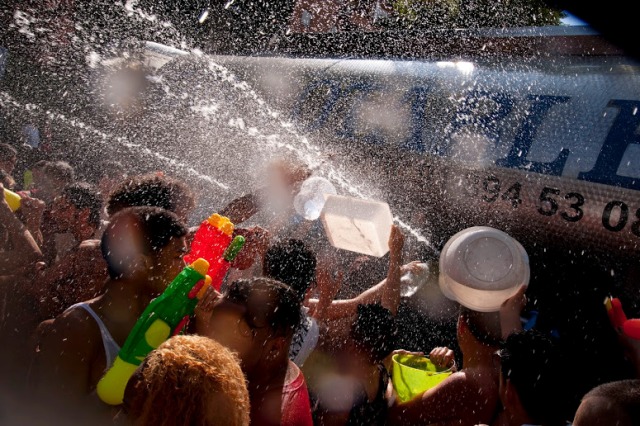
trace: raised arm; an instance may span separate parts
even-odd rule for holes
[[[527,302],[525,293],[527,286],[521,286],[519,290],[510,298],[503,302],[500,308],[500,318],[502,339],[506,340],[509,335],[523,330],[523,328],[520,319],[521,313]]]
[[[400,281],[401,269],[403,257],[402,253],[404,246],[405,237],[397,225],[393,225],[389,240],[390,253],[389,262],[389,268],[387,278],[382,290],[381,302],[382,306],[390,310],[393,315],[397,314],[400,301]]]
[[[42,258],[42,254],[36,242],[28,230],[11,210],[3,197],[0,197],[0,221],[4,226],[7,236],[7,242],[10,248],[4,251],[0,257],[0,275],[13,275],[16,271],[34,264]],[[0,190],[4,189],[0,183]]]
[[[257,213],[261,208],[259,200],[260,198],[259,191],[254,192],[240,197],[233,200],[219,211],[219,214],[223,216],[228,217],[231,222],[235,224],[239,224],[247,220]]]
[[[320,299],[310,299],[307,305],[312,311],[317,319],[328,320],[338,320],[343,318],[355,316],[357,312],[357,306],[361,304],[369,304],[379,302],[396,315],[400,300],[400,273],[410,265],[400,266],[402,261],[402,252],[404,244],[404,236],[397,225],[393,225],[389,242],[390,249],[389,262],[389,271],[387,277],[382,281],[374,286],[363,292],[355,298],[342,300],[333,300],[329,305],[326,300],[322,300],[325,306],[319,306]],[[320,267],[318,272],[323,273]]]

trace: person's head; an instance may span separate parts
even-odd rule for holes
[[[605,425],[628,426],[636,425],[640,424],[640,380],[635,379],[611,382],[599,385],[590,391],[583,397],[582,401],[577,410],[573,422],[573,426],[588,426]]]
[[[0,170],[2,170],[8,174],[12,174],[15,168],[17,161],[17,150],[12,146],[6,143],[0,143]]]
[[[186,252],[185,237],[187,233],[187,228],[174,213],[155,207],[132,207],[120,211],[112,217],[102,236],[101,245],[102,253],[107,265],[108,272],[111,280],[127,280],[147,283],[149,292],[156,293],[163,292],[167,285],[185,266],[183,257]]]
[[[99,195],[96,189],[88,183],[82,182],[77,182],[66,186],[62,191],[62,193],[54,199],[51,208],[51,216],[58,231],[63,232],[73,232],[77,234],[89,234],[84,236],[87,238],[91,236],[100,225],[100,214],[102,203]]]
[[[292,208],[295,195],[298,193],[303,182],[312,175],[312,170],[297,158],[293,157],[284,157],[272,160],[267,165],[264,180],[267,186],[270,204],[277,209],[283,209]]]
[[[397,328],[393,314],[379,303],[374,304],[358,305],[356,319],[352,325],[350,335],[355,351],[363,355],[372,363],[378,363],[383,361],[391,352],[395,348],[395,344],[397,333]]]
[[[15,185],[15,181],[12,176],[8,173],[1,169],[0,170],[0,182],[4,187],[8,189],[12,189]]]
[[[298,295],[288,286],[281,282],[266,278],[255,278],[250,280],[239,280],[232,283],[213,309],[210,320],[210,337],[237,353],[241,361],[242,369],[250,377],[261,374],[270,367],[288,362],[289,347],[294,330],[301,321],[301,313]]]
[[[126,179],[127,174],[124,166],[121,162],[112,160],[106,160],[101,162],[98,168],[97,187],[104,200],[105,200],[115,187],[121,182]]]
[[[62,161],[45,162],[38,173],[34,173],[34,183],[37,190],[37,197],[48,203],[52,202],[54,198],[62,192],[63,188],[72,183],[75,177],[75,173],[73,168],[68,162]]]
[[[177,335],[167,340],[149,354],[131,377],[125,390],[123,406],[129,420],[135,425],[156,425],[160,426],[195,425],[211,426],[218,425],[244,426],[249,424],[249,397],[246,382],[236,357],[225,347],[209,338],[195,335]]]
[[[545,335],[534,330],[529,330],[512,334],[502,343],[500,350],[496,352],[500,362],[500,384],[499,389],[501,402],[508,412],[526,414],[530,423],[546,425],[561,425],[566,423],[563,415],[564,407],[569,404],[563,397],[563,382],[567,379],[562,370],[560,353],[554,343]]]
[[[461,306],[458,318],[457,336],[459,345],[463,353],[468,349],[481,347],[492,348],[498,348],[502,338],[499,312],[478,312]]]
[[[134,176],[121,181],[108,196],[107,205],[107,213],[110,217],[124,208],[138,206],[148,206],[159,207],[175,213],[185,222],[195,205],[194,197],[191,191],[183,181],[163,175],[151,174]]]
[[[280,281],[290,286],[297,293],[300,303],[304,298],[306,293],[310,286],[314,282],[316,267],[316,255],[307,247],[303,241],[295,239],[289,239],[282,241],[276,242],[268,248],[265,254],[263,262],[263,274],[267,277]]]

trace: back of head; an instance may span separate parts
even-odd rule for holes
[[[110,216],[127,207],[146,206],[159,207],[181,215],[182,212],[186,212],[191,210],[195,204],[194,198],[190,190],[185,183],[180,180],[163,175],[153,174],[134,176],[126,179],[113,189],[107,200],[107,213]]]
[[[562,391],[567,376],[562,372],[563,367],[559,351],[552,341],[545,335],[535,330],[530,330],[522,332],[511,334],[502,345],[500,352],[502,377],[510,382],[517,392],[521,403],[526,412],[536,424],[552,425],[557,424],[561,425],[565,423],[564,408],[569,405],[566,399],[567,393]]]
[[[211,339],[195,335],[177,335],[166,341],[149,354],[130,380],[125,391],[124,406],[129,419],[136,425],[245,425],[249,425],[249,397],[245,379],[237,359],[228,349]]]
[[[357,348],[365,352],[369,355],[372,362],[381,362],[395,347],[397,328],[393,314],[387,309],[377,302],[376,304],[358,305],[356,319],[351,328],[351,338]]]
[[[119,279],[137,266],[133,263],[137,261],[135,255],[139,253],[147,255],[157,253],[175,238],[184,237],[187,233],[187,228],[175,214],[167,210],[155,207],[132,207],[120,211],[112,217],[102,237],[101,244],[102,253],[107,265],[109,274],[112,279]]]
[[[302,317],[298,296],[294,290],[285,283],[272,279],[259,277],[248,280],[238,280],[231,285],[245,288],[249,293],[247,296],[247,304],[254,304],[252,300],[258,301],[261,307],[253,306],[250,308],[258,308],[264,312],[266,316],[265,320],[267,326],[272,330],[272,336],[280,336],[291,337],[294,331],[301,321]]]
[[[0,162],[4,162],[9,161],[11,160],[17,156],[17,150],[12,146],[6,143],[0,143]]]
[[[628,426],[640,424],[640,380],[636,379],[622,380],[603,384],[596,387],[587,393],[583,398],[574,418],[573,425],[578,426],[586,426],[606,424],[621,426]]]
[[[498,347],[502,339],[500,320],[499,312],[482,312],[474,311],[463,306],[460,306],[460,318],[468,328],[472,336],[480,343],[487,346]]]
[[[77,182],[66,186],[63,190],[61,195],[79,210],[88,209],[90,213],[88,219],[89,223],[95,228],[100,227],[100,214],[102,206],[101,198],[97,190],[90,184],[83,182]]]
[[[264,275],[270,278],[284,283],[291,287],[297,294],[299,301],[303,300],[306,292],[315,278],[316,264],[316,256],[301,240],[293,239],[277,242],[267,249],[264,257],[263,270]]]
[[[46,162],[43,167],[43,171],[49,179],[53,180],[59,184],[64,185],[70,184],[75,178],[75,172],[72,166],[68,162],[64,161],[54,161],[50,162]]]

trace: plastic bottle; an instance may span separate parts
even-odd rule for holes
[[[315,220],[319,218],[326,200],[326,194],[336,195],[337,192],[333,184],[326,179],[318,176],[313,176],[304,181],[299,192],[294,199],[294,207],[297,213],[308,220]]]
[[[428,263],[419,263],[416,267],[417,270],[415,272],[411,270],[404,274],[401,278],[401,297],[410,297],[418,291],[418,289],[428,281],[430,277],[430,271]]]
[[[210,281],[206,275],[210,263],[203,259],[198,259],[183,269],[160,296],[151,301],[138,320],[118,354],[113,364],[97,384],[96,393],[102,401],[111,405],[118,405],[122,403],[126,386],[131,376],[144,359],[147,354],[173,335],[177,334],[182,330],[193,313],[199,297],[204,294],[204,290]]]
[[[21,204],[21,199],[20,195],[16,193],[5,188],[4,189],[4,196],[7,203],[12,211],[14,212],[20,208]]]

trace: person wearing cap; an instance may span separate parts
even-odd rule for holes
[[[444,295],[461,304],[457,327],[457,337],[462,356],[462,369],[454,373],[437,386],[426,391],[409,401],[402,403],[395,401],[389,411],[390,424],[429,424],[434,423],[464,425],[491,424],[499,409],[499,366],[494,361],[494,355],[499,348],[502,340],[500,309],[503,302],[528,283],[530,274],[527,253],[517,241],[502,231],[489,227],[470,227],[452,236],[445,245],[440,256],[440,272],[439,283]],[[451,362],[452,354],[448,356],[431,356],[433,362],[442,367]],[[450,351],[438,351],[445,354]]]

